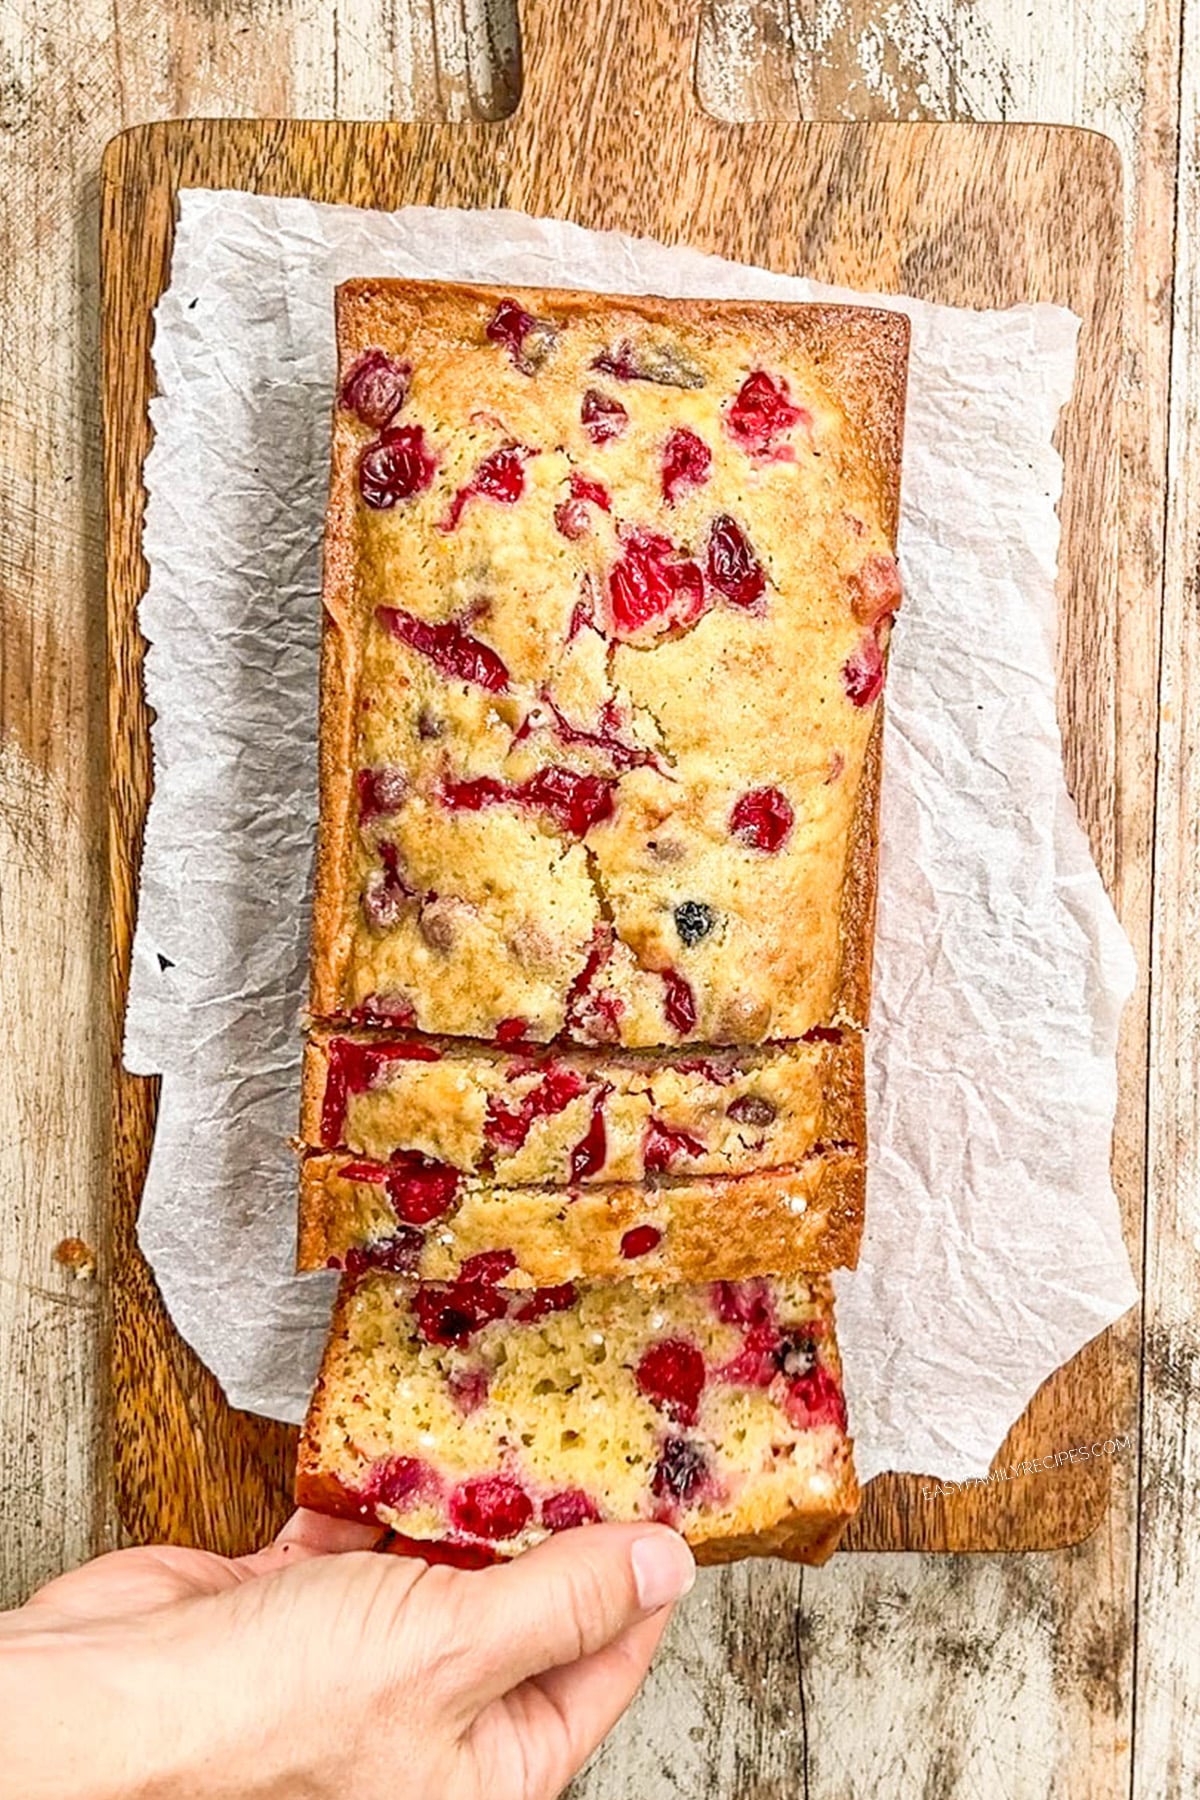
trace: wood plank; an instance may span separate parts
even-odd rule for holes
[[[1132,1794],[1135,1800],[1200,1793],[1200,1559],[1196,1498],[1200,1477],[1200,1325],[1197,1304],[1197,1251],[1200,1246],[1200,971],[1195,953],[1200,924],[1200,492],[1195,448],[1200,435],[1200,7],[1190,0],[1184,7],[1180,154],[1175,221],[1174,351],[1172,364],[1156,832],[1150,1107],[1150,1177],[1146,1224],[1146,1285],[1142,1425],[1142,1500],[1135,1711],[1137,1730]]]
[[[146,316],[167,264],[166,230],[174,184],[239,185],[389,206],[421,200],[559,210],[599,226],[618,224],[854,285],[893,285],[967,303],[1004,304],[1019,298],[1060,298],[1086,319],[1081,395],[1064,428],[1072,478],[1063,509],[1068,541],[1088,548],[1070,560],[1064,637],[1090,654],[1068,653],[1073,740],[1093,788],[1083,801],[1112,871],[1117,807],[1113,722],[1119,686],[1114,629],[1115,439],[1109,431],[1117,372],[1119,212],[1115,159],[1103,141],[1029,129],[903,127],[883,133],[836,126],[764,127],[755,134],[731,133],[687,101],[692,38],[673,7],[608,8],[587,46],[557,0],[543,0],[527,12],[525,88],[517,118],[496,128],[374,128],[180,124],[136,134],[115,146],[106,162],[106,324],[116,385],[109,419],[114,641],[121,643],[138,590],[136,474],[145,437]],[[990,1547],[1075,1541],[1102,1516],[1109,1471],[1100,1463],[1043,1477],[1036,1492],[1015,1484],[922,1504],[913,1484],[892,1477],[873,1486],[855,1542]],[[166,1393],[146,1359],[154,1356],[139,1293],[123,1287],[120,1264],[117,1289],[118,1404],[125,1426],[119,1476],[136,1454],[140,1474],[130,1493],[133,1529],[212,1530],[211,1474],[222,1472],[218,1413],[202,1436],[215,1465],[177,1479],[168,1459],[143,1449],[136,1419],[161,1418]],[[118,975],[128,950],[136,838],[146,782],[145,750],[127,736],[139,706],[134,658],[122,655],[114,713],[113,770],[130,773],[114,838]],[[1107,1432],[1106,1345],[1097,1343],[1044,1390],[1011,1455]],[[146,1152],[145,1115],[123,1099],[117,1125],[121,1213],[131,1210]],[[605,101],[616,48],[634,60],[644,107],[631,119]],[[272,1517],[285,1441],[271,1437],[270,1470],[258,1499],[238,1503],[238,1524]],[[143,1465],[163,1469],[161,1512],[140,1510],[156,1497],[140,1478]],[[767,196],[752,216],[727,204],[738,190]],[[244,1425],[228,1423],[229,1456],[244,1460]],[[1058,198],[1070,168],[1075,203],[1065,215]],[[207,1379],[197,1375],[192,1403],[209,1406]],[[156,1402],[151,1412],[137,1398],[148,1380]]]

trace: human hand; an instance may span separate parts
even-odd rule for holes
[[[227,1559],[199,1550],[155,1546],[107,1555],[47,1585],[20,1610],[0,1617],[0,1795],[22,1800],[357,1800],[545,1800],[558,1794],[628,1705],[648,1668],[675,1599],[690,1588],[695,1570],[684,1540],[662,1526],[596,1525],[562,1533],[510,1564],[469,1572],[373,1552],[379,1529],[298,1511],[273,1545],[247,1558]]]

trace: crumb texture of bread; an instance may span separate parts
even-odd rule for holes
[[[436,1280],[450,1279],[483,1254],[503,1259],[506,1286],[626,1278],[657,1286],[716,1277],[735,1279],[769,1268],[773,1273],[824,1272],[856,1263],[863,1222],[865,1175],[863,1160],[852,1154],[818,1151],[787,1169],[761,1170],[738,1176],[674,1177],[563,1188],[546,1186],[506,1187],[472,1177],[445,1177],[406,1165],[315,1153],[302,1164],[300,1268],[342,1268],[353,1272],[373,1267]]]
[[[561,1049],[508,1051],[377,1035],[320,1033],[308,1044],[301,1137],[307,1143],[379,1160],[415,1155],[468,1174],[486,1174],[507,1185],[638,1180],[658,1174],[730,1174],[793,1164],[824,1140],[863,1154],[862,1041],[858,1034],[737,1052],[715,1049],[700,1057],[652,1056]]]
[[[631,1283],[507,1293],[484,1279],[452,1285],[415,1285],[382,1273],[344,1282],[332,1334],[299,1456],[299,1500],[383,1523],[414,1542],[442,1542],[509,1557],[557,1530],[598,1520],[654,1519],[672,1524],[710,1559],[762,1549],[816,1561],[828,1554],[857,1501],[828,1286],[819,1278],[710,1284],[647,1294]]]
[[[907,321],[868,309],[632,300],[396,282],[353,282],[338,291],[340,387],[326,556],[321,831],[312,996],[314,1015],[390,1021],[431,1033],[646,1046],[793,1039],[824,1023],[861,1024],[870,950],[870,893],[851,877],[856,855],[873,866],[873,742],[890,620],[900,599],[893,554]]]

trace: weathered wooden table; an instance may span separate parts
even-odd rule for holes
[[[1186,458],[1200,422],[1200,2],[1189,0],[710,0],[701,11],[696,77],[703,105],[723,117],[1032,119],[1091,125],[1116,139],[1127,169],[1127,350],[1123,422],[1122,581],[1151,712],[1135,724],[1157,765],[1153,882],[1120,897],[1126,920],[1153,948],[1131,1016],[1150,1044],[1151,1094],[1141,1208],[1126,1229],[1144,1253],[1145,1311],[1121,1327],[1140,1381],[1124,1398],[1141,1449],[1118,1460],[1108,1524],[1075,1551],[1029,1557],[843,1557],[822,1572],[738,1570],[709,1574],[681,1616],[638,1704],[577,1785],[580,1800],[812,1800],[1000,1795],[1168,1800],[1200,1794],[1200,1542],[1192,1490],[1200,1469],[1200,1332],[1195,1323],[1200,1212],[1200,731],[1200,472]],[[104,608],[98,406],[97,170],[104,141],[126,124],[183,114],[355,117],[498,116],[515,102],[512,0],[50,0],[8,0],[0,18],[0,980],[5,1035],[0,1270],[0,1602],[13,1603],[44,1577],[118,1540],[108,1469],[104,1339],[110,1044],[106,1021]],[[97,1278],[82,1282],[55,1250],[70,1237],[98,1251]]]

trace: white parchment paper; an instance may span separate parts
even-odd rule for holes
[[[984,1473],[1004,1434],[1043,1378],[1136,1298],[1109,1176],[1117,1023],[1135,971],[1065,788],[1054,700],[1055,574],[1061,465],[1050,438],[1072,381],[1077,320],[1045,305],[980,314],[894,298],[914,323],[900,552],[908,594],[892,646],[870,1079],[872,1180],[861,1269],[838,1279],[842,1344],[861,1475],[902,1468],[959,1480]],[[301,1416],[320,1353],[333,1278],[294,1275],[295,1165],[286,1140],[296,1127],[315,798],[319,568],[334,362],[332,288],[351,275],[388,274],[699,296],[852,297],[811,283],[640,240],[517,215],[411,209],[388,215],[236,193],[184,192],[169,288],[158,307],[145,543],[151,574],[141,611],[155,760],[125,1043],[129,1069],[163,1074],[162,1105],[140,1220],[140,1238],[176,1324],[238,1405],[293,1421]]]

